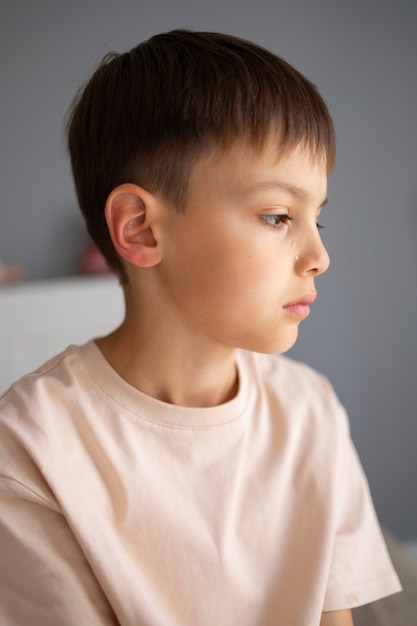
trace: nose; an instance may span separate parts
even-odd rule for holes
[[[309,274],[315,276],[322,274],[327,270],[330,264],[330,258],[326,248],[323,243],[317,228],[315,226],[315,231],[306,239],[299,253],[295,258],[296,271],[301,274]]]

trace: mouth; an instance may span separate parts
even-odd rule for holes
[[[297,300],[287,304],[283,306],[284,311],[297,317],[301,319],[305,319],[310,313],[310,306],[315,300],[317,296],[316,292],[310,292]]]

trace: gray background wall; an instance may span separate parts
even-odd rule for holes
[[[21,2],[2,2],[0,26],[0,185],[1,193],[0,258],[10,263],[24,263],[28,280],[65,276],[74,272],[75,259],[87,242],[77,210],[63,139],[63,118],[76,89],[107,49],[124,49],[155,33],[178,27],[220,30],[250,38],[284,56],[317,83],[330,106],[338,130],[339,152],[337,165],[330,182],[330,205],[324,211],[324,238],[333,260],[330,272],[319,280],[319,297],[310,320],[302,326],[299,343],[291,353],[327,373],[350,414],[353,437],[366,470],[380,519],[402,538],[417,537],[416,479],[417,475],[417,292],[416,277],[417,255],[417,4],[404,0],[344,0],[250,0],[176,0],[130,1],[86,0]]]

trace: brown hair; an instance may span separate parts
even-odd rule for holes
[[[286,148],[302,143],[316,155],[325,155],[329,171],[335,159],[335,140],[333,124],[326,106],[314,85],[293,67],[269,51],[251,42],[225,34],[177,30],[155,36],[124,54],[111,53],[107,55],[83,90],[78,94],[68,121],[68,142],[77,196],[90,234],[111,267],[123,276],[123,268],[111,242],[104,215],[104,206],[109,193],[118,185],[128,182],[139,184],[151,192],[157,192],[175,207],[181,209],[185,202],[191,168],[196,159],[209,150],[229,147],[234,141],[245,140],[255,149],[260,149],[270,137],[276,135],[278,148]]]

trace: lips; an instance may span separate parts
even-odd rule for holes
[[[283,306],[283,308],[285,311],[302,319],[306,318],[310,313],[310,306],[315,300],[317,296],[316,292],[309,292],[298,299]]]

